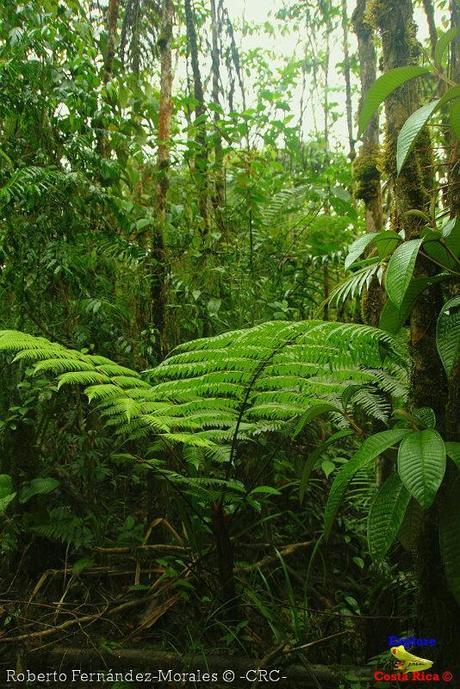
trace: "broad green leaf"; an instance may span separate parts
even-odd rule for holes
[[[439,533],[441,556],[449,587],[458,602],[460,603],[460,477],[457,476],[451,485],[444,499],[441,507]]]
[[[344,267],[347,269],[360,257],[368,246],[375,240],[376,234],[371,232],[364,235],[360,237],[353,242],[350,247],[347,255],[344,262]]]
[[[391,334],[397,334],[405,322],[406,318],[403,317],[400,310],[388,299],[385,303],[380,315],[379,324],[379,328]]]
[[[423,508],[427,509],[433,502],[444,476],[446,465],[446,449],[443,440],[437,431],[430,429],[412,432],[403,439],[399,448],[398,457],[398,472],[403,483],[412,496],[416,499]]]
[[[364,252],[366,248],[372,244],[375,244],[380,258],[384,258],[395,249],[401,240],[401,238],[395,231],[382,231],[377,233],[368,233],[360,237],[352,243],[344,263],[345,268],[349,268]]]
[[[250,492],[250,495],[263,494],[269,495],[278,496],[281,494],[279,490],[271,486],[259,486],[255,488]]]
[[[375,560],[380,560],[385,557],[397,536],[404,519],[407,507],[412,498],[397,474],[392,474],[380,488],[370,508],[368,520],[368,540],[370,555]]]
[[[438,317],[436,335],[436,342],[439,355],[447,375],[449,376],[460,357],[460,295],[448,301],[443,307]]]
[[[330,460],[324,460],[321,465],[321,468],[327,478],[335,469],[335,463]]]
[[[459,249],[458,242],[458,238],[456,235],[454,226],[447,237],[443,237],[442,232],[428,230],[423,233],[424,240],[423,245],[423,251],[432,259],[443,266],[448,269],[456,268],[456,261],[452,254],[456,255]]]
[[[328,412],[334,412],[341,413],[341,410],[333,403],[322,400],[311,405],[306,412],[301,415],[295,428],[293,435],[295,437],[301,432],[306,425],[308,423],[318,416]]]
[[[384,259],[391,254],[402,240],[399,234],[393,231],[386,230],[376,234],[374,243],[377,249],[378,254],[380,259]]]
[[[414,112],[406,121],[400,131],[397,141],[397,174],[399,175],[418,135],[422,129],[432,116],[439,105],[440,98],[423,106]]]
[[[455,38],[458,33],[458,28],[453,27],[439,37],[436,43],[434,54],[434,59],[435,63],[438,67],[442,67],[443,58],[447,48],[449,45]]]
[[[453,218],[449,218],[445,224],[443,225],[441,233],[443,238],[448,238],[451,234],[455,227],[457,219],[455,217]]]
[[[2,498],[14,492],[14,488],[12,478],[9,474],[0,474],[0,498]]]
[[[13,501],[16,496],[16,492],[13,492],[0,498],[0,514],[1,514],[5,511],[9,504]]]
[[[365,466],[388,449],[399,443],[407,434],[412,432],[407,429],[392,429],[375,434],[366,439],[359,450],[355,454],[340,470],[337,474],[332,484],[325,510],[324,527],[326,537],[328,537],[331,531],[332,525],[349,483],[357,471]]]
[[[25,485],[23,487],[20,492],[19,499],[21,503],[25,503],[31,498],[36,495],[43,494],[47,494],[55,490],[60,484],[57,480],[51,477],[39,477],[30,481]]]
[[[417,257],[420,248],[423,242],[423,238],[406,241],[397,248],[390,259],[387,270],[385,284],[387,293],[389,298],[397,308],[400,308],[413,277],[414,270]]]
[[[16,496],[16,492],[14,492],[14,488],[12,478],[9,474],[0,474],[0,515],[5,511],[9,504],[13,501]]]
[[[359,134],[363,133],[377,109],[388,96],[408,81],[416,77],[422,76],[430,73],[430,69],[425,67],[417,66],[403,66],[390,70],[377,79],[370,87],[360,112],[359,119]]]
[[[417,549],[421,533],[423,529],[425,516],[425,512],[416,500],[412,498],[411,499],[406,509],[404,520],[398,533],[398,540],[407,551],[412,552]]]
[[[379,327],[383,330],[396,335],[406,322],[419,295],[429,287],[440,282],[452,279],[451,273],[440,273],[430,277],[424,277],[414,278],[410,284],[407,290],[402,303],[398,309],[390,300],[387,300],[382,310],[380,318]]]
[[[460,442],[446,442],[446,452],[449,457],[458,467],[460,470]]]
[[[456,99],[450,106],[450,122],[451,128],[457,140],[460,140],[460,100]]]
[[[460,216],[455,218],[455,222],[451,228],[449,234],[445,237],[445,241],[446,245],[451,252],[458,258],[460,258]],[[459,117],[460,119],[460,112]]]
[[[460,98],[460,84],[447,90],[445,94],[441,97],[440,102],[440,108],[447,104],[456,99]]]

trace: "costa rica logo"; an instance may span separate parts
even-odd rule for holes
[[[433,661],[419,657],[407,651],[403,645],[390,648],[392,654],[397,661],[395,667],[404,673],[421,671],[430,669],[433,665]]]

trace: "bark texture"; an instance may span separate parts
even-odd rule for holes
[[[386,136],[383,162],[392,190],[391,221],[392,229],[405,232],[406,241],[419,237],[423,228],[423,220],[406,214],[413,209],[428,211],[431,202],[433,183],[433,165],[429,135],[426,131],[422,133],[399,177],[396,173],[396,146],[398,133],[406,120],[420,105],[417,80],[412,80],[392,94],[385,102],[386,112]],[[417,565],[419,585],[417,608],[417,634],[423,636],[429,633],[438,639],[436,662],[453,663],[460,655],[456,638],[460,638],[458,607],[447,588],[440,560],[438,540],[438,514],[442,498],[442,489],[432,508],[425,514],[422,533],[417,550]],[[436,347],[436,320],[442,304],[441,290],[436,287],[425,292],[418,300],[412,310],[410,321],[410,349],[412,364],[410,387],[410,403],[414,408],[429,406],[435,410],[439,430],[444,429],[447,385]],[[416,40],[411,0],[372,0],[370,7],[372,21],[381,34],[384,70],[420,62],[420,50]],[[419,277],[436,273],[436,267],[420,255],[415,272]]]
[[[207,236],[209,229],[208,196],[208,145],[206,131],[206,111],[204,103],[204,95],[199,62],[199,55],[194,11],[190,0],[184,0],[187,40],[193,75],[193,85],[195,104],[195,125],[196,129],[195,144],[194,167],[199,199],[199,209],[202,220],[202,233]]]
[[[174,11],[173,0],[163,0],[162,9],[161,32],[158,40],[160,56],[160,99],[158,129],[158,147],[156,205],[157,215],[152,242],[152,257],[153,261],[151,286],[152,314],[152,324],[156,332],[157,342],[156,353],[160,359],[165,353],[166,349],[165,324],[166,298],[166,284],[168,272],[167,256],[165,251],[164,228],[167,209],[167,196],[169,184],[170,150],[171,127],[173,106],[172,97],[173,72],[172,65],[172,57],[173,19]]]
[[[380,232],[383,228],[382,194],[381,185],[381,174],[379,168],[379,117],[377,112],[371,120],[363,135],[362,142],[358,155],[354,162],[353,171],[356,198],[364,201],[366,226],[367,232]],[[377,59],[373,39],[373,30],[366,18],[366,10],[367,0],[358,0],[352,19],[355,33],[357,37],[360,69],[361,93],[360,108],[366,97],[369,89],[376,79],[377,73]],[[378,325],[385,298],[383,290],[376,277],[374,277],[363,299],[362,312],[364,322],[375,327]]]

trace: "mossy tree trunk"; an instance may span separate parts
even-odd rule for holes
[[[429,134],[425,131],[420,136],[400,175],[396,171],[396,147],[398,134],[405,121],[420,105],[417,80],[412,80],[386,99],[386,128],[383,164],[392,191],[391,226],[396,232],[404,231],[406,240],[418,238],[423,228],[423,219],[406,215],[409,210],[429,211],[433,190],[433,161]],[[419,582],[417,609],[417,631],[420,636],[430,635],[437,638],[437,662],[451,664],[460,656],[458,646],[460,619],[458,607],[447,588],[440,560],[438,540],[438,515],[443,493],[442,488],[433,507],[426,513],[417,551],[417,567]],[[410,403],[413,408],[432,407],[436,414],[438,428],[444,432],[447,397],[447,382],[436,350],[436,322],[442,303],[442,293],[438,286],[426,291],[418,300],[412,310],[410,320],[410,352],[411,356]],[[381,35],[384,71],[419,62],[421,56],[416,37],[411,0],[371,0],[369,16]],[[416,265],[416,276],[424,276],[436,273],[436,267],[420,255]]]
[[[201,231],[205,238],[209,231],[208,186],[208,146],[206,130],[206,113],[202,80],[199,62],[199,53],[196,26],[195,15],[191,0],[184,0],[187,42],[191,62],[193,77],[193,93],[195,101],[195,121],[196,133],[194,145],[195,152],[194,157],[194,170],[198,194],[198,201],[202,224]]]
[[[364,201],[366,226],[367,232],[380,232],[383,228],[382,194],[381,185],[381,176],[378,163],[379,155],[379,117],[377,112],[370,122],[363,135],[362,143],[357,157],[354,162],[353,171],[355,190],[355,198]],[[364,101],[371,85],[376,80],[377,60],[373,39],[373,30],[366,18],[366,12],[367,0],[358,0],[352,19],[355,33],[357,37],[360,69],[361,93],[361,105]],[[363,320],[369,325],[378,326],[380,315],[384,302],[384,292],[376,277],[374,277],[365,295],[362,306]]]
[[[152,257],[151,292],[152,325],[155,329],[156,343],[155,351],[158,358],[162,357],[166,351],[165,317],[166,307],[166,284],[168,272],[168,263],[165,249],[164,230],[167,208],[167,196],[169,185],[171,123],[173,110],[172,91],[173,78],[172,59],[173,18],[174,12],[173,0],[163,0],[162,9],[161,30],[158,42],[160,55],[160,98],[158,128],[158,142],[156,204],[157,215],[151,245]]]

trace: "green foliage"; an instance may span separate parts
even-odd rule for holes
[[[440,525],[440,543],[441,555],[450,588],[456,599],[460,602],[460,541],[459,534],[460,512],[460,480],[457,475],[448,489],[441,508]]]
[[[36,495],[45,495],[55,490],[60,485],[59,482],[51,477],[41,477],[30,480],[32,481],[26,483],[21,489],[19,497],[19,501],[22,503],[26,502]]]
[[[325,511],[325,518],[324,527],[326,536],[330,535],[333,523],[349,484],[356,472],[365,467],[373,460],[392,447],[398,444],[410,431],[407,429],[392,429],[375,434],[366,439],[362,444],[360,448],[355,454],[340,470],[335,477],[329,495]]]
[[[369,551],[373,560],[379,560],[385,557],[397,536],[403,522],[411,496],[401,481],[397,473],[390,476],[380,488],[373,501],[369,512],[368,525],[368,533]]]
[[[359,131],[363,132],[377,109],[389,95],[412,79],[430,73],[429,68],[413,65],[409,65],[395,68],[380,76],[369,89],[364,103],[360,110],[359,123]]]
[[[453,27],[439,36],[435,47],[435,51],[434,55],[435,63],[438,67],[443,67],[443,62],[444,56],[448,47],[456,37],[459,31],[457,28]]]
[[[441,101],[438,99],[423,106],[413,113],[406,121],[400,131],[397,142],[397,172],[400,173],[414,144],[417,137],[436,109]]]
[[[12,331],[0,332],[0,350],[16,353],[15,360],[30,362],[36,374],[46,372],[56,376],[58,389],[66,384],[81,384],[115,433],[136,437],[158,434],[172,441],[211,448],[215,443],[234,444],[234,437],[249,438],[264,432],[288,429],[294,421],[298,430],[319,414],[334,411],[341,413],[340,402],[344,390],[351,385],[387,386],[378,369],[393,371],[395,378],[403,376],[403,359],[389,336],[380,331],[364,326],[316,321],[293,323],[279,321],[184,344],[158,367],[146,373],[153,385],[133,371],[116,365],[108,359],[67,349],[44,339]],[[367,398],[363,404],[372,411]],[[335,380],[329,376],[332,369]]]
[[[402,440],[398,454],[398,473],[403,483],[409,492],[425,510],[432,504],[443,479],[446,466],[446,450],[443,440],[437,431],[430,429],[412,432]]]
[[[16,497],[11,476],[7,474],[0,474],[0,514],[4,512],[8,506],[14,499]]]
[[[386,276],[386,288],[389,298],[398,309],[400,309],[410,284],[412,280],[418,253],[423,242],[423,239],[414,239],[403,243],[395,250],[390,259]]]
[[[447,302],[443,307],[438,317],[436,338],[438,353],[445,369],[447,375],[449,376],[459,360],[460,354],[460,308],[460,297],[454,297]]]

